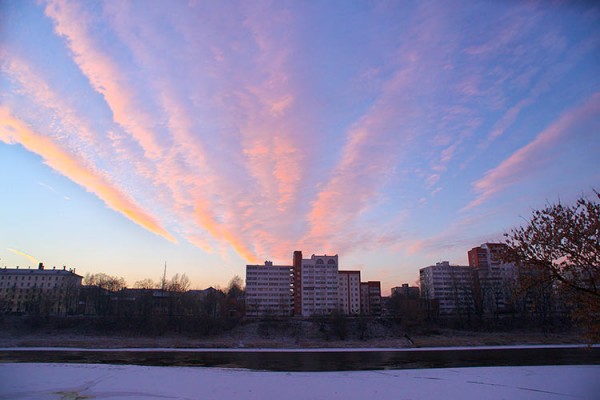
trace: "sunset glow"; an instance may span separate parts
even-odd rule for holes
[[[384,296],[391,287],[417,281],[418,269],[442,260],[465,265],[467,250],[486,241],[501,240],[503,232],[521,223],[531,210],[556,201],[569,202],[600,187],[600,8],[592,2],[436,2],[366,2],[66,1],[5,1],[0,2],[0,267],[30,266],[32,259],[49,265],[77,267],[77,273],[103,272],[124,277],[130,285],[144,278],[160,278],[166,260],[170,274],[187,274],[193,287],[224,286],[235,275],[244,276],[245,264],[267,260],[290,265],[294,249],[309,254],[339,254],[340,269],[360,269],[364,280],[381,280]]]

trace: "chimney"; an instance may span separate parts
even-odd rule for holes
[[[39,271],[40,270],[44,270],[44,265],[41,261],[38,266]]]

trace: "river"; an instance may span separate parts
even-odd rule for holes
[[[62,348],[0,348],[0,362],[83,363],[122,364],[160,366],[185,366],[237,368],[272,371],[337,371],[428,368],[491,366],[564,365],[600,365],[600,346],[591,347],[574,345],[510,346],[452,348],[378,349],[169,349],[88,349]]]

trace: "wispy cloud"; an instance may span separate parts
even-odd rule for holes
[[[34,257],[30,255],[16,249],[10,248],[8,248],[6,249],[13,253],[23,257],[27,259],[35,265],[36,264],[38,264],[38,260]]]
[[[51,186],[42,182],[38,182],[39,185],[54,193],[57,193],[56,189],[55,189]]]
[[[92,169],[81,160],[66,151],[49,139],[32,131],[21,121],[13,117],[12,113],[5,107],[0,107],[0,140],[9,144],[18,143],[28,150],[41,156],[47,165],[99,197],[107,206],[120,213],[141,226],[171,241],[176,241],[160,224],[154,217],[148,214],[123,192],[118,191],[115,187],[107,178],[102,176]]]
[[[132,77],[124,74],[112,61],[109,55],[104,52],[97,46],[89,32],[96,22],[95,15],[86,12],[83,8],[81,3],[64,0],[53,0],[48,2],[45,9],[46,15],[54,20],[56,33],[65,38],[68,46],[73,53],[74,59],[81,70],[87,77],[90,83],[99,93],[103,95],[112,112],[115,122],[124,127],[137,141],[148,157],[155,158],[160,156],[161,150],[154,128],[148,121],[150,118],[147,111],[140,104],[140,100],[136,97],[132,88]]]
[[[560,141],[574,140],[574,135],[586,134],[590,132],[597,132],[600,127],[600,93],[596,93],[583,104],[573,108],[563,113],[560,118],[544,130],[531,142],[518,150],[493,169],[485,173],[484,177],[476,181],[473,185],[474,190],[479,195],[462,210],[469,210],[482,204],[498,193],[517,182],[527,179],[533,175],[537,174],[552,161],[555,156],[560,153]]]

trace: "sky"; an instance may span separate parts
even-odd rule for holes
[[[68,266],[81,275],[100,272],[124,277],[129,285],[146,278],[160,280],[166,262],[168,275],[187,274],[194,288],[224,287],[234,275],[245,276],[245,265],[271,260],[277,264],[291,264],[293,250],[302,250],[306,259],[312,254],[339,254],[340,269],[360,269],[362,280],[381,280],[383,290],[418,280],[418,269],[443,260],[465,265],[468,250],[485,242],[502,240],[503,233],[526,222],[532,210],[560,201],[567,204],[600,188],[600,8],[591,1],[356,1],[46,1],[0,0],[0,267]]]

